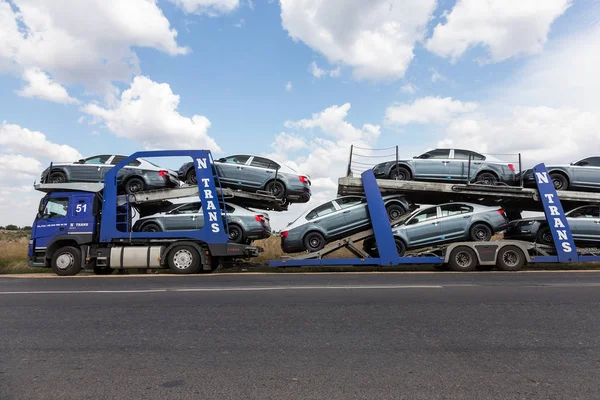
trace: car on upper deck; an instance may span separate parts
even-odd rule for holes
[[[374,174],[377,179],[407,180],[445,182],[474,182],[486,185],[495,185],[499,182],[512,186],[517,184],[515,168],[513,164],[499,160],[489,155],[484,155],[470,150],[442,148],[436,148],[407,160],[389,161],[378,164],[372,168]]]
[[[572,190],[576,189],[594,191],[600,191],[600,156],[591,156],[573,162],[567,165],[556,165],[546,166],[553,184],[556,190]],[[523,186],[532,187],[536,186],[533,169],[528,169],[522,172]]]
[[[267,158],[250,155],[242,155],[238,154],[218,159],[214,163],[222,187],[252,191],[267,191],[278,199],[284,199],[289,203],[307,203],[311,197],[311,181],[308,175],[299,173],[287,166]],[[191,185],[197,184],[196,173],[193,162],[185,162],[178,171],[179,179]]]
[[[53,163],[41,173],[41,183],[93,182],[103,183],[106,173],[117,164],[124,160],[128,156],[111,154],[96,155],[70,163]],[[175,172],[158,166],[142,158],[131,161],[117,173],[117,189],[119,193],[133,194],[144,190],[170,188],[177,187],[181,184]]]

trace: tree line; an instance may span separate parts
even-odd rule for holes
[[[16,225],[10,224],[5,226],[0,226],[0,230],[15,231],[31,231],[32,229],[32,227],[30,226],[26,226],[20,227]]]

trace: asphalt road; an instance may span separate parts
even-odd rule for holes
[[[346,274],[303,274],[111,277],[39,278],[0,278],[0,399],[427,399],[599,399],[600,393],[600,273]]]

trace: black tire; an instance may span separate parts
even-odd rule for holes
[[[313,231],[306,234],[303,240],[304,248],[310,252],[316,252],[323,249],[326,244],[325,238],[321,233]]]
[[[376,242],[374,238],[368,238],[363,243],[363,249],[370,257],[374,258],[378,258],[379,254]],[[406,251],[406,246],[402,240],[398,238],[394,238],[396,249],[399,257],[403,257]]]
[[[128,179],[125,183],[125,192],[128,194],[132,194],[140,192],[144,190],[145,188],[145,184],[143,180],[140,178],[135,177]]]
[[[94,266],[94,273],[97,275],[109,275],[113,273],[114,269],[111,268],[106,266]]]
[[[161,227],[157,224],[155,223],[147,223],[142,227],[141,232],[162,232],[162,231]]]
[[[52,254],[51,265],[52,271],[59,276],[72,276],[78,274],[81,270],[81,253],[78,248],[70,246],[66,246],[59,249]]]
[[[552,234],[550,228],[547,226],[542,226],[538,231],[536,237],[536,242],[540,244],[546,245],[550,245],[554,244]]]
[[[498,181],[498,180],[497,176],[491,173],[487,172],[483,172],[478,175],[477,174],[476,181],[481,184],[484,185],[495,186]]]
[[[412,179],[412,175],[410,171],[404,167],[394,167],[390,172],[389,179],[396,180],[410,180]]]
[[[524,253],[518,247],[514,246],[505,246],[499,251],[497,261],[497,266],[500,270],[505,271],[519,271],[525,265],[526,261]]]
[[[555,188],[555,190],[567,190],[569,186],[569,182],[567,178],[562,174],[558,173],[550,173],[550,178]]]
[[[279,199],[283,199],[285,196],[286,192],[286,188],[284,184],[280,181],[272,181],[266,184],[265,186],[265,190],[270,193],[276,198]]]
[[[455,271],[464,272],[472,271],[476,269],[478,265],[478,261],[475,253],[470,247],[466,246],[458,246],[451,252],[450,257],[448,264],[451,270]]]
[[[186,245],[175,246],[169,253],[168,258],[168,264],[171,272],[177,274],[193,274],[198,272],[201,268],[201,262],[200,255],[194,247]]]
[[[393,221],[398,219],[402,216],[406,214],[406,211],[404,207],[398,204],[390,204],[386,206],[386,208],[387,214],[390,221]]]
[[[186,176],[186,183],[192,185],[196,185],[197,183],[197,179],[196,172],[194,168],[191,168],[188,172]]]
[[[483,223],[476,223],[471,226],[469,233],[470,233],[470,239],[474,241],[489,241],[492,237],[493,233],[490,227]]]
[[[58,171],[53,171],[48,177],[48,182],[51,183],[65,183],[67,180],[66,174],[62,172]]]
[[[229,225],[229,242],[233,243],[237,243],[240,244],[245,242],[244,234],[243,230],[240,226],[232,224],[233,225]]]

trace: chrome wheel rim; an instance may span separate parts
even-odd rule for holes
[[[56,265],[59,270],[65,270],[72,266],[74,264],[75,260],[72,254],[70,253],[63,253],[58,256],[56,260]]]
[[[192,265],[193,261],[193,256],[191,252],[187,250],[183,249],[179,250],[174,254],[173,259],[174,266],[178,269],[179,269],[183,270],[188,268]]]

